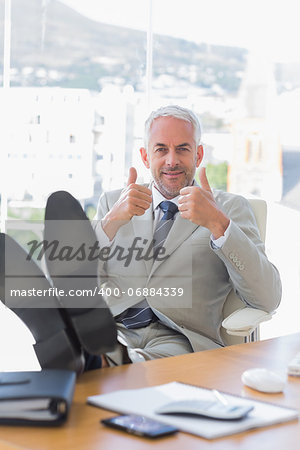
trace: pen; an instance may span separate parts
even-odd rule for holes
[[[228,405],[228,402],[225,398],[220,392],[215,389],[212,389],[212,392],[217,400],[224,405]]]

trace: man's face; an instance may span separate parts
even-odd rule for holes
[[[184,120],[171,117],[159,117],[153,121],[151,126],[148,147],[148,153],[144,147],[140,149],[141,155],[145,166],[150,169],[157,188],[166,198],[170,199],[176,197],[181,189],[192,184],[196,168],[199,166],[203,156],[203,149],[201,145],[197,146],[194,137],[194,130],[192,124]]]

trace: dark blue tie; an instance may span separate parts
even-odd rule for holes
[[[174,215],[178,212],[178,208],[176,204],[170,201],[162,201],[159,205],[159,206],[163,212],[164,213],[162,219],[161,217],[161,221],[164,220],[170,220],[170,219],[174,220]]]
[[[152,322],[157,320],[157,318],[148,304],[147,300],[145,298],[134,307],[128,309],[117,318],[117,321],[122,322],[126,328],[131,329],[146,327]],[[168,201],[162,201],[159,205],[163,212],[163,216],[158,223],[153,237],[154,241],[154,252],[158,247],[162,247],[165,240],[173,224],[174,216],[178,211],[178,207],[175,203]]]
[[[173,224],[174,220],[174,215],[178,212],[178,208],[176,204],[170,201],[162,201],[159,205],[163,212],[163,216],[158,223],[153,237],[154,239],[154,253],[157,248],[162,247]]]

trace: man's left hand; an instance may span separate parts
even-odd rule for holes
[[[179,204],[178,206],[181,217],[187,219],[196,224],[208,228],[213,236],[214,240],[223,235],[227,228],[230,222],[229,218],[219,209],[216,203],[206,176],[206,168],[200,168],[199,176],[201,185],[201,187],[197,186],[191,186],[185,187],[180,190]]]

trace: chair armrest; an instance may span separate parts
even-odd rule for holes
[[[268,313],[262,310],[256,309],[249,307],[244,307],[235,311],[222,321],[222,325],[226,330],[227,333],[231,335],[242,336],[250,336],[252,332],[256,329],[258,325],[262,322],[270,320],[274,313]]]

